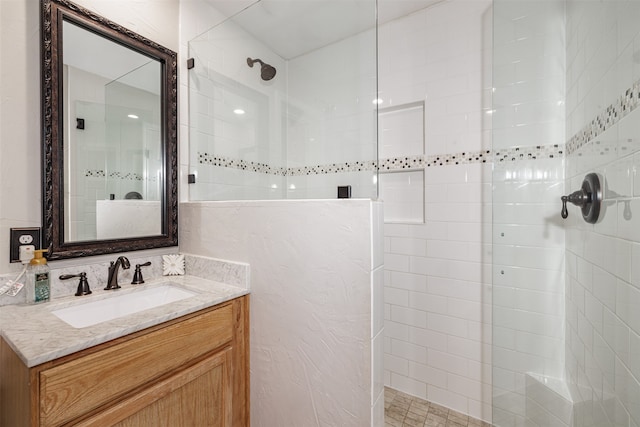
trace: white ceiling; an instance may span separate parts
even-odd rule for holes
[[[160,64],[156,67],[144,66],[154,60],[144,55],[76,25],[68,21],[63,21],[63,60],[64,64],[101,76],[109,80],[119,80],[122,82],[156,94],[160,94]],[[130,72],[137,70],[135,75]]]
[[[209,0],[210,4],[243,28],[257,39],[262,41],[284,59],[290,59],[372,28],[375,17],[374,2],[369,0]],[[441,2],[446,0],[378,0],[378,9],[379,23],[387,22]]]

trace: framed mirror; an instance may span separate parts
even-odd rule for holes
[[[177,68],[176,53],[105,18],[66,0],[41,0],[41,21],[43,160],[43,247],[49,250],[50,260],[171,246],[177,245]]]

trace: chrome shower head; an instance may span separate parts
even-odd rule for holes
[[[272,66],[263,62],[262,60],[258,59],[247,58],[247,63],[251,68],[257,62],[261,64],[261,78],[266,81],[273,79],[276,74],[276,69]]]

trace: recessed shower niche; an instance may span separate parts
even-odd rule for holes
[[[424,156],[425,152],[424,129],[424,102],[416,102],[407,104],[380,109],[378,116],[379,156],[380,167],[379,180],[379,196],[384,202],[384,221],[396,223],[424,223],[424,196],[425,192],[424,173]]]

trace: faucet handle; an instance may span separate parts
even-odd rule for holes
[[[583,219],[587,222],[593,224],[597,223],[599,216],[602,199],[602,191],[599,176],[595,173],[588,173],[585,177],[582,183],[581,189],[574,192],[567,196],[561,196],[562,203],[561,216],[565,220],[568,216],[567,201],[581,208]]]
[[[78,277],[80,278],[78,286],[77,291],[74,296],[88,295],[92,293],[89,286],[88,281],[86,277],[86,272],[82,272],[78,274],[70,274],[58,276],[60,280],[66,280],[72,278]]]
[[[151,266],[151,262],[149,260],[148,262],[141,264],[136,264],[134,275],[131,284],[140,284],[144,283],[144,282],[141,269],[141,267]]]

